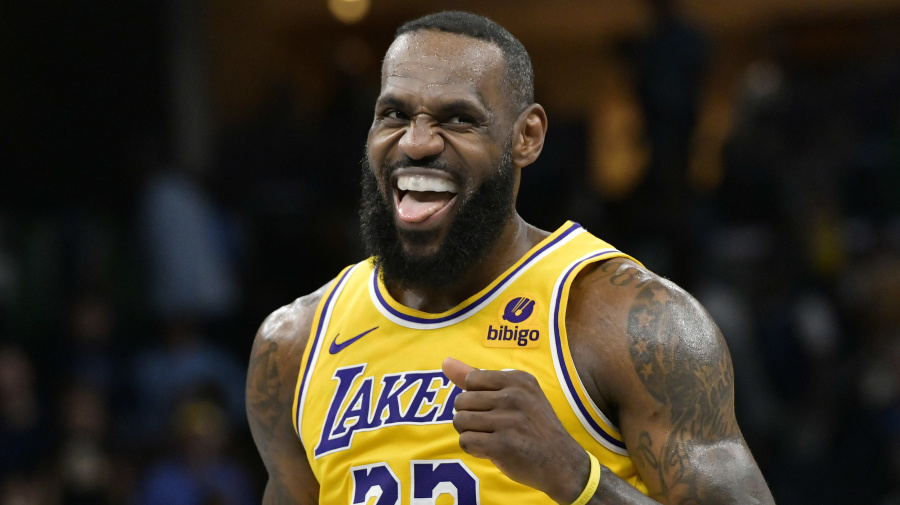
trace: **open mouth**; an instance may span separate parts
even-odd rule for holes
[[[458,192],[458,185],[451,180],[438,176],[418,174],[400,175],[396,181],[395,197],[398,215],[404,221],[410,223],[420,223],[450,207]]]

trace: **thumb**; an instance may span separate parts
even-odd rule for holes
[[[467,375],[471,372],[477,369],[463,362],[448,356],[442,363],[442,372],[458,387],[464,390],[466,389],[465,384]]]

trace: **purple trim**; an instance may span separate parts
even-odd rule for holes
[[[303,372],[299,385],[297,396],[297,411],[295,416],[297,423],[296,427],[298,435],[301,435],[300,418],[300,410],[303,403],[303,396],[305,392],[304,386],[312,367],[313,358],[320,343],[324,323],[326,314],[333,300],[335,295],[339,290],[343,281],[355,269],[349,266],[347,270],[338,280],[329,294],[319,314],[319,321],[309,355],[307,365]]]
[[[587,257],[573,265],[563,274],[556,296],[556,302],[552,310],[555,315],[553,322],[556,339],[555,344],[559,363],[565,380],[565,384],[568,389],[576,405],[584,417],[595,431],[611,444],[624,450],[628,450],[626,446],[623,442],[616,439],[606,432],[593,418],[590,414],[586,406],[581,401],[565,363],[562,347],[562,341],[560,331],[560,308],[563,292],[566,284],[566,280],[578,266],[583,264],[587,261],[614,252],[618,251],[614,249],[602,251]]]
[[[378,267],[373,270],[372,280],[374,290],[379,304],[396,317],[408,322],[424,324],[435,324],[442,323],[466,314],[472,310],[496,292],[504,288],[511,277],[527,266],[538,256],[581,227],[577,222],[573,224],[554,239],[535,251],[522,263],[505,277],[493,288],[476,300],[455,312],[439,318],[422,318],[405,314],[393,308],[385,299],[380,291],[378,283]]]

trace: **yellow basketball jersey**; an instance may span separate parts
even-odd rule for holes
[[[452,425],[454,397],[461,391],[441,373],[441,363],[449,355],[481,369],[519,369],[534,374],[567,431],[607,468],[646,493],[618,431],[588,397],[572,363],[564,324],[569,288],[576,274],[588,263],[625,255],[570,221],[536,246],[488,286],[453,309],[437,315],[405,308],[390,297],[370,260],[348,267],[339,275],[319,304],[301,366],[294,401],[294,422],[320,487],[320,504],[412,505],[454,503],[461,505],[512,503],[521,504],[553,504],[549,496],[508,479],[489,460],[471,457],[459,448],[459,436]]]

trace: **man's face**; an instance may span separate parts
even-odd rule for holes
[[[382,86],[367,144],[367,162],[364,167],[363,226],[367,246],[383,263],[385,276],[404,273],[388,271],[391,264],[383,245],[375,246],[373,242],[393,241],[404,261],[397,266],[408,271],[416,265],[423,267],[441,258],[441,270],[457,253],[451,250],[464,246],[473,250],[456,259],[468,266],[486,251],[513,213],[515,186],[518,174],[511,163],[512,115],[500,86],[503,59],[500,49],[493,44],[459,35],[433,31],[421,31],[403,35],[396,40],[388,51],[383,65]],[[373,238],[373,228],[383,229],[379,240]],[[406,279],[409,283],[422,285],[417,279]],[[380,199],[381,212],[373,210]]]

